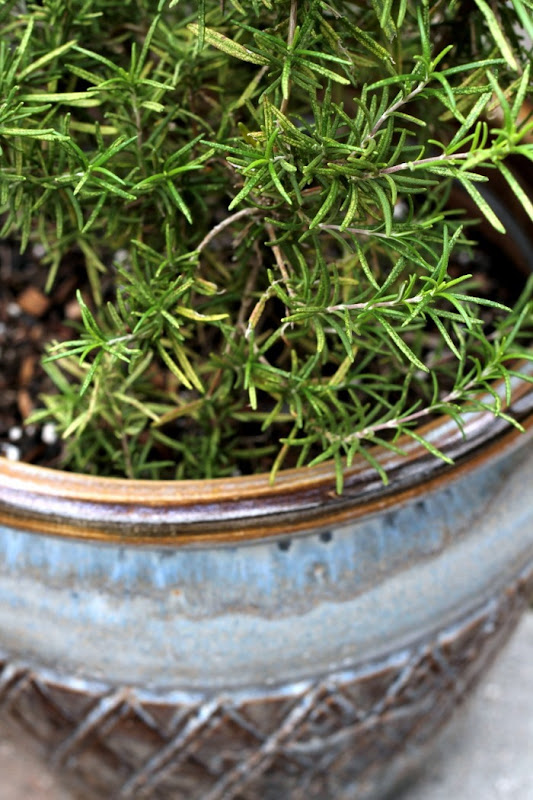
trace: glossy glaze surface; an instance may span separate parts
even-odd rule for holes
[[[162,483],[91,478],[0,461],[0,700],[7,711],[46,744],[56,762],[73,775],[88,797],[147,797],[160,800],[363,800],[380,796],[413,762],[505,640],[526,605],[533,574],[533,390],[519,377],[513,380],[508,411],[524,425],[525,434],[483,412],[464,416],[464,437],[450,418],[442,418],[420,431],[457,462],[450,468],[412,441],[405,441],[405,458],[376,450],[375,457],[387,466],[390,482],[386,488],[367,464],[357,461],[347,473],[344,495],[335,495],[331,465],[283,473],[273,487],[264,476],[207,482]],[[533,367],[525,362],[519,369],[531,376]]]
[[[95,543],[63,537],[42,537],[4,525],[0,527],[1,568],[0,597],[0,626],[4,648],[41,664],[119,683],[127,675],[132,684],[158,687],[179,686],[193,690],[281,682],[341,668],[382,653],[394,641],[399,643],[452,617],[455,607],[467,608],[502,585],[533,556],[533,507],[524,496],[524,486],[533,485],[533,459],[529,458],[529,442],[523,441],[520,448],[472,473],[447,482],[442,487],[389,507],[383,515],[372,513],[353,522],[280,539],[218,545],[210,548],[145,546],[129,548],[122,543]]]
[[[340,800],[367,800],[380,796],[420,759],[427,743],[485,669],[518,620],[533,586],[533,504],[527,489],[533,482],[531,434],[506,440],[477,458],[477,469],[448,470],[434,486],[389,498],[386,510],[358,511],[351,521],[267,538],[175,547],[156,542],[132,546],[111,537],[106,543],[69,536],[38,535],[4,523],[0,528],[0,699],[8,712],[46,745],[49,755],[89,798],[152,798],[156,800]]]

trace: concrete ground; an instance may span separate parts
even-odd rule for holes
[[[533,612],[523,620],[512,641],[470,703],[458,716],[442,737],[419,779],[393,800],[533,800]],[[4,723],[0,723],[0,800],[75,800],[74,795],[67,791],[43,761],[27,750],[18,733]]]
[[[497,662],[478,690],[473,699],[459,714],[442,736],[417,782],[394,800],[533,800],[533,612],[530,612]]]

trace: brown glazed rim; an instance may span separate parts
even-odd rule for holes
[[[496,418],[488,411],[472,412],[463,416],[463,434],[454,420],[445,415],[416,430],[455,462],[451,466],[431,454],[417,441],[405,436],[397,442],[406,455],[399,456],[381,447],[374,448],[372,454],[387,471],[389,484],[384,486],[377,472],[360,456],[346,472],[343,495],[336,495],[334,467],[330,461],[313,468],[292,469],[281,472],[272,486],[267,474],[207,480],[161,481],[95,477],[0,459],[0,523],[32,531],[68,537],[147,544],[173,545],[239,541],[297,533],[312,529],[322,529],[391,507],[409,499],[422,498],[428,492],[458,478],[481,463],[496,458],[530,440],[533,433],[533,385],[517,376],[511,383],[511,400],[506,409],[526,429],[524,434],[502,418]],[[533,376],[533,363],[525,361],[517,365],[522,375]],[[503,399],[506,391],[502,383],[494,386]]]
[[[335,491],[335,471],[330,461],[316,467],[282,471],[272,486],[267,474],[199,481],[159,481],[93,477],[0,459],[0,523],[26,530],[73,538],[160,545],[205,545],[217,542],[237,542],[323,529],[415,499],[422,500],[425,494],[518,447],[528,444],[533,436],[533,384],[524,379],[533,377],[533,363],[526,360],[516,364],[517,376],[512,378],[509,403],[503,383],[493,385],[509,415],[520,422],[526,433],[521,433],[509,422],[484,410],[464,415],[462,432],[451,417],[444,415],[417,429],[417,433],[455,461],[450,467],[415,440],[405,436],[396,443],[406,452],[402,457],[376,446],[371,453],[386,470],[390,483],[385,487],[376,471],[360,456],[345,473],[344,490],[340,497]],[[492,174],[490,184],[481,184],[487,200],[503,206],[508,234],[502,235],[483,223],[479,226],[516,269],[525,275],[531,272],[530,254],[533,241],[533,226],[504,179]],[[527,190],[531,184],[530,163],[523,159],[511,166]],[[461,194],[465,209],[478,216],[465,193]]]

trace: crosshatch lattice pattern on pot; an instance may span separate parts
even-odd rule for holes
[[[271,690],[270,694],[254,692],[236,697],[224,694],[175,702],[171,696],[155,697],[131,687],[100,686],[79,681],[67,686],[28,667],[3,659],[0,681],[0,701],[4,710],[45,745],[54,763],[76,782],[83,782],[93,797],[194,800],[279,800],[281,787],[290,800],[336,796],[327,775],[335,774],[336,786],[355,785],[363,792],[371,791],[373,773],[405,749],[423,745],[441,726],[515,625],[533,590],[533,567],[517,583],[459,622],[406,649],[354,670]]]

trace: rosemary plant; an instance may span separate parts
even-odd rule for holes
[[[510,380],[518,356],[530,357],[520,334],[532,319],[527,293],[510,309],[478,293],[470,274],[452,269],[458,252],[469,248],[465,218],[449,201],[451,187],[459,185],[490,224],[502,232],[504,225],[484,197],[484,183],[498,170],[533,219],[533,203],[507,164],[509,155],[533,159],[533,119],[521,110],[531,89],[532,0],[351,0],[4,0],[0,12],[0,118],[2,235],[19,235],[22,248],[39,241],[52,287],[61,262],[74,251],[83,256],[91,292],[78,298],[83,322],[72,341],[52,344],[45,366],[58,388],[35,417],[53,419],[65,438],[67,463],[75,470],[138,477],[189,478],[214,477],[335,460],[340,492],[343,469],[359,453],[379,470],[371,451],[375,443],[394,449],[403,433],[420,440],[419,423],[445,411],[459,421],[463,411],[489,407],[496,414],[506,413],[490,384]]]

